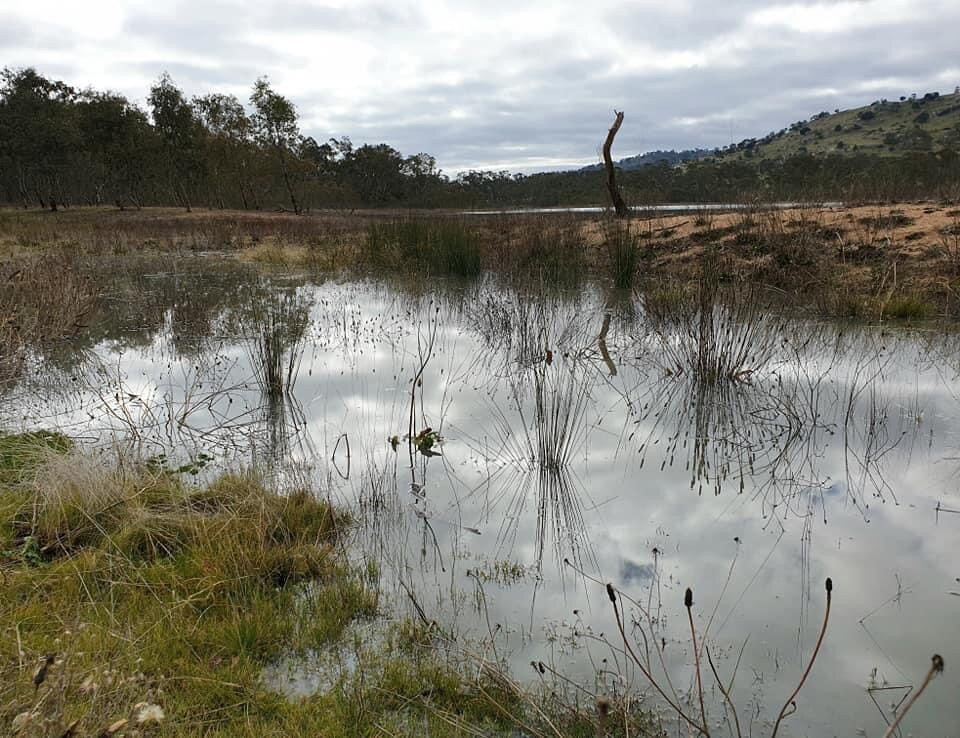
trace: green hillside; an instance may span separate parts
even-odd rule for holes
[[[745,159],[780,159],[794,154],[807,153],[818,155],[844,153],[895,155],[913,151],[936,151],[947,148],[960,151],[960,93],[949,94],[930,93],[893,100],[877,100],[867,106],[832,113],[822,112],[808,120],[794,122],[790,127],[759,138],[746,139],[719,151],[724,158]]]

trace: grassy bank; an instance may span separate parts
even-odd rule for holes
[[[935,204],[773,210],[759,206],[726,214],[705,210],[678,215],[642,214],[626,222],[615,222],[602,215],[567,214],[465,217],[449,213],[411,213],[367,211],[361,214],[332,213],[299,217],[284,213],[179,212],[169,209],[134,211],[76,210],[59,213],[0,211],[0,277],[25,294],[37,292],[29,285],[53,269],[75,277],[72,285],[61,278],[48,284],[66,284],[63,296],[49,295],[63,316],[52,324],[32,329],[34,333],[56,335],[66,332],[88,308],[81,275],[95,273],[105,260],[121,254],[206,252],[213,258],[224,255],[279,268],[305,268],[333,272],[406,274],[421,277],[472,278],[487,270],[521,282],[535,281],[570,287],[589,277],[622,289],[652,283],[690,284],[699,280],[707,259],[721,281],[765,286],[819,313],[876,319],[956,316],[960,311],[960,207]]]
[[[497,669],[476,661],[469,674],[438,653],[431,627],[386,619],[378,600],[375,568],[350,566],[342,544],[351,524],[349,517],[310,489],[279,496],[253,474],[229,474],[197,487],[154,465],[107,461],[76,449],[70,440],[53,433],[0,435],[0,694],[0,732],[18,735],[329,736],[509,734],[521,725],[532,735],[565,735],[595,735],[597,718],[566,706],[552,718]],[[345,648],[356,654],[357,668],[333,677],[328,687],[299,699],[289,699],[263,678],[264,669],[281,661]],[[358,622],[377,622],[380,635],[371,649],[351,629]]]

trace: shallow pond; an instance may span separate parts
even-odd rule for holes
[[[356,558],[377,563],[386,600],[402,614],[435,621],[479,656],[504,661],[522,681],[573,679],[591,693],[646,688],[645,680],[624,656],[604,581],[637,601],[624,611],[637,649],[648,633],[652,662],[693,715],[698,711],[684,589],[693,588],[696,631],[725,679],[737,672],[733,691],[743,726],[762,736],[801,676],[823,621],[826,576],[835,583],[826,641],[782,735],[882,735],[894,705],[922,680],[936,651],[948,665],[906,720],[915,735],[955,735],[960,719],[960,493],[960,339],[948,331],[828,323],[752,309],[755,298],[687,304],[670,298],[612,295],[593,285],[564,293],[516,288],[487,280],[464,286],[326,280],[301,274],[264,273],[213,257],[191,261],[123,263],[105,273],[108,296],[95,320],[72,345],[35,363],[19,384],[5,391],[0,412],[2,427],[55,427],[106,450],[120,443],[200,475],[225,465],[254,465],[288,486],[311,481],[357,512]],[[707,707],[717,734],[728,734],[721,695],[704,663]],[[297,672],[294,692],[310,691],[311,675]],[[545,677],[530,667],[541,660]]]

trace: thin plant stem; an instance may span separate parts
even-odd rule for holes
[[[931,667],[919,689],[913,695],[891,725],[890,724],[882,738],[890,738],[894,733],[903,718],[923,692],[935,676],[943,671],[944,667],[944,660],[939,654],[935,654],[932,658],[932,662]]]
[[[737,710],[728,691],[724,686],[713,662],[709,651],[709,647],[705,646],[706,653],[708,662],[719,688],[730,708],[733,715],[737,734],[737,738],[742,738],[742,734],[739,722]]]
[[[691,633],[691,637],[695,663],[698,693],[701,716],[702,723],[704,727],[704,734],[709,737],[709,732],[707,728],[707,721],[705,712],[701,674],[699,653],[696,639],[696,635],[692,615],[693,594],[691,589],[687,588],[685,594],[685,599],[684,603],[688,613],[688,617]]]
[[[771,738],[776,737],[781,721],[789,714],[793,714],[786,712],[791,705],[796,709],[794,700],[801,689],[811,670],[823,641],[826,633],[831,607],[832,586],[832,580],[829,576],[825,581],[826,599],[826,609],[823,624],[821,630],[810,659],[798,685],[791,694],[782,708],[774,725],[774,728],[771,734]]]
[[[682,719],[699,732],[708,735],[705,726],[698,725],[693,719],[686,715],[680,706],[673,701],[664,691],[647,668],[643,664],[634,651],[627,638],[617,602],[617,590],[609,582],[606,586],[608,595],[613,605],[618,628],[626,650],[645,677],[671,707]]]

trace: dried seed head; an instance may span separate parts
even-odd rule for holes
[[[936,653],[932,658],[932,662],[933,668],[936,673],[942,673],[944,669],[944,660],[942,656]]]
[[[538,661],[537,664],[537,668],[540,673],[541,674],[545,674],[546,669],[542,661]]]
[[[145,702],[141,702],[134,706],[134,716],[135,722],[139,725],[146,725],[159,724],[165,719],[165,715],[164,711],[160,705]]]
[[[691,588],[687,588],[685,593],[684,602],[685,607],[689,608],[692,607],[693,601],[693,594]]]
[[[829,576],[828,578],[827,576],[825,584],[825,588],[828,593],[832,592],[833,586],[832,580]]]
[[[616,604],[616,597],[614,588],[611,583],[607,583],[606,587],[608,596],[612,603]]]

